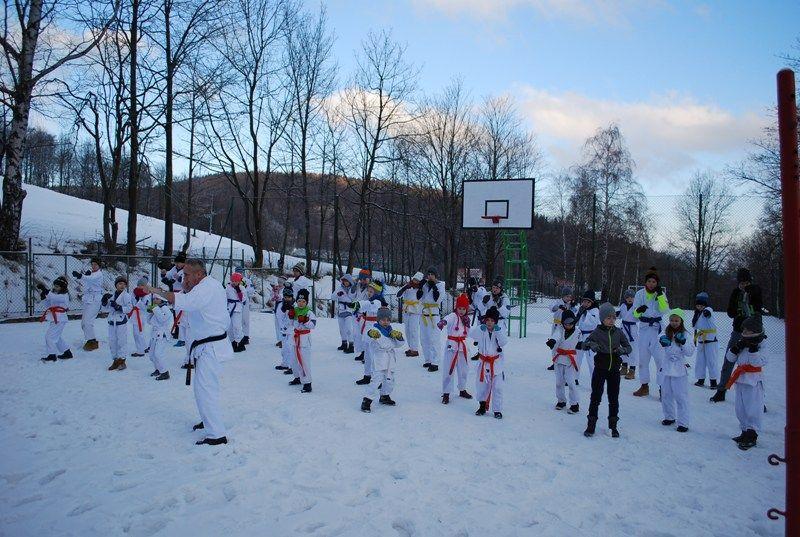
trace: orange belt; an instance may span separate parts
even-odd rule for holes
[[[40,322],[44,322],[47,316],[47,312],[51,313],[54,323],[58,325],[57,313],[66,313],[68,310],[60,306],[51,306],[43,313],[40,319]]]
[[[556,353],[552,360],[554,364],[559,356],[566,356],[570,359],[571,364],[576,371],[578,371],[578,367],[575,358],[576,354],[576,350],[572,349],[573,350],[568,350],[560,348],[556,348]]]
[[[494,363],[499,357],[499,355],[494,355],[486,356],[482,354],[479,354],[479,358],[482,363],[481,367],[480,376],[479,378],[480,382],[485,382],[485,371],[484,367],[487,363],[490,369],[491,383],[489,389],[488,395],[486,401],[486,406],[489,407],[491,399],[494,377],[495,376],[494,369]]]
[[[377,317],[375,315],[374,317],[370,316],[363,316],[362,319],[362,325],[360,331],[362,335],[365,331],[365,329],[367,321],[377,321]]]
[[[174,320],[172,327],[172,331],[174,331],[177,326],[178,328],[183,311],[182,309],[181,311],[179,311]]]
[[[460,350],[457,346],[457,348],[452,360],[449,371],[449,375],[452,375],[458,359],[459,351],[463,351],[464,359],[467,360],[467,352],[465,342],[466,337],[460,337],[456,336],[448,335],[448,340],[455,341],[460,343]]]
[[[730,378],[726,384],[726,389],[731,389],[731,388],[738,378],[740,376],[744,373],[757,373],[762,371],[762,367],[758,366],[754,366],[750,364],[743,364],[737,366]]]
[[[143,330],[140,314],[140,309],[136,306],[135,305],[127,315],[129,319],[135,313],[139,332],[142,332]]]
[[[300,341],[301,335],[309,334],[311,330],[305,329],[294,329],[294,336],[295,350],[297,361],[301,368],[302,372],[302,376],[306,376],[305,370],[302,358],[302,354],[300,350]]]

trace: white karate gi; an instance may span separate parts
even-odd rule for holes
[[[296,318],[290,319],[289,330],[287,334],[287,339],[290,349],[291,365],[295,378],[299,378],[302,384],[308,384],[312,382],[311,372],[312,356],[312,348],[311,331],[316,327],[316,317],[310,308],[307,315],[309,320],[301,322]]]
[[[677,420],[678,426],[689,427],[690,415],[688,400],[688,374],[686,364],[694,351],[694,347],[691,335],[687,330],[682,333],[686,338],[686,342],[680,346],[673,338],[670,345],[664,348],[661,364],[661,402],[665,420]]]
[[[717,329],[713,314],[713,309],[709,307],[705,307],[703,311],[707,311],[711,314],[708,318],[701,312],[694,324],[694,342],[696,346],[695,375],[697,379],[704,379],[717,380],[718,372],[720,371],[717,358],[719,346],[717,334]]]
[[[281,365],[287,368],[291,368],[293,360],[293,351],[290,340],[292,336],[291,329],[291,320],[288,316],[288,310],[283,312],[284,301],[281,301],[277,310],[276,309],[276,314],[279,330],[279,339],[282,343],[281,350]],[[290,310],[293,306],[289,306]]]
[[[183,278],[184,272],[183,268],[179,269],[174,264],[165,274],[164,279],[174,280],[171,287],[174,293],[181,293],[183,289]],[[183,317],[181,314],[181,310],[176,307],[174,308],[178,329],[178,337],[179,341],[187,342],[188,336],[187,332],[188,324],[183,322]]]
[[[508,338],[505,332],[497,324],[494,331],[490,333],[484,324],[471,328],[469,335],[477,344],[480,357],[477,369],[476,382],[476,394],[478,401],[487,403],[487,407],[491,406],[492,412],[503,412],[504,357],[502,349],[508,343]]]
[[[751,429],[757,433],[762,430],[762,416],[764,408],[764,395],[763,374],[761,370],[767,363],[765,344],[762,340],[755,352],[751,352],[746,347],[737,355],[728,350],[726,360],[736,363],[736,368],[731,376],[732,382],[735,386],[735,412],[740,424],[740,429],[744,431]],[[757,371],[747,372],[747,368],[753,368]]]
[[[366,322],[363,318],[363,316],[360,311],[358,314],[351,316],[354,342],[354,349],[356,356],[363,352],[366,354],[363,344],[364,340],[363,338],[365,330]],[[360,284],[356,284],[353,290],[352,301],[356,302],[364,300],[368,300],[368,284],[363,286]]]
[[[420,302],[417,298],[417,288],[409,287],[397,296],[402,299],[403,315],[403,323],[405,331],[405,336],[409,349],[418,352],[420,348],[420,320],[422,308]]]
[[[572,306],[570,302],[564,302],[563,299],[559,299],[551,306],[550,310],[553,315],[551,334],[552,338],[556,333],[561,324],[561,321],[564,311],[569,310],[576,314],[577,308]]]
[[[416,294],[417,298],[420,302],[421,308],[420,338],[422,355],[424,359],[424,363],[429,363],[433,365],[438,365],[441,353],[441,332],[437,325],[440,319],[440,310],[445,297],[445,287],[443,282],[436,282],[435,287],[438,296],[434,296],[434,290],[430,287],[428,282],[424,281],[421,285]]]
[[[334,306],[334,313],[337,319],[341,341],[353,343],[353,325],[352,318],[353,286],[346,288],[340,282],[330,296]]]
[[[295,298],[298,296],[298,292],[302,289],[308,290],[309,294],[309,306],[312,298],[312,281],[304,275],[301,274],[298,278],[288,278],[292,286],[293,294]]]
[[[136,353],[144,355],[148,346],[148,340],[145,334],[145,327],[147,323],[146,315],[146,311],[152,299],[151,294],[147,294],[137,300],[133,295],[134,304],[129,314],[130,323],[133,336]]]
[[[576,322],[576,330],[581,333],[580,341],[584,342],[600,323],[598,307],[594,306],[588,310],[580,309]],[[594,368],[594,352],[588,349],[583,349],[578,352],[577,359],[578,371],[575,378],[580,378],[580,370],[584,368],[584,362],[588,372],[588,378],[590,382]]]
[[[56,355],[63,354],[69,347],[64,340],[62,336],[63,330],[67,326],[68,320],[67,312],[70,300],[67,293],[60,294],[50,290],[42,301],[46,309],[40,320],[48,323],[45,340],[48,355]]]
[[[102,306],[101,301],[103,293],[103,286],[104,278],[102,270],[98,270],[88,275],[83,274],[80,279],[82,283],[82,319],[81,324],[85,340],[96,340],[94,322]]]
[[[378,394],[383,395],[388,395],[392,393],[395,382],[394,376],[397,359],[397,350],[403,346],[403,341],[399,341],[385,335],[377,328],[374,329],[380,334],[378,338],[368,337],[366,344],[369,349],[369,353],[373,358],[374,369],[373,373],[374,377],[371,383],[365,386],[364,396],[370,400],[374,400]],[[388,330],[392,330],[391,325]]]
[[[155,369],[162,373],[167,372],[169,368],[167,364],[166,357],[167,348],[170,338],[170,333],[173,321],[173,315],[167,303],[163,303],[159,306],[153,305],[152,310],[146,312],[147,321],[151,328],[150,346],[149,357]]]
[[[452,388],[454,371],[457,375],[457,386],[459,391],[465,390],[467,381],[469,365],[469,358],[466,343],[466,339],[469,332],[469,316],[466,324],[456,312],[452,312],[439,322],[447,329],[447,339],[443,350],[442,369],[442,394],[449,394]]]
[[[189,321],[191,328],[192,344],[187,343],[194,366],[194,374],[193,385],[197,408],[204,426],[204,431],[209,439],[226,436],[219,401],[220,384],[219,380],[222,370],[222,363],[232,357],[232,348],[225,335],[230,319],[227,308],[227,299],[225,290],[218,280],[206,276],[188,292],[175,295],[175,309],[183,311]],[[193,343],[215,336],[223,336],[220,340],[197,345]]]
[[[644,305],[648,309],[640,314],[634,312],[634,316],[639,320],[638,364],[639,378],[642,384],[648,384],[650,380],[650,359],[652,358],[656,364],[657,380],[659,386],[661,378],[658,372],[661,368],[662,348],[658,342],[661,332],[662,315],[670,311],[665,293],[662,301],[653,293],[648,293],[645,288],[641,288],[635,294],[633,308],[635,310]]]
[[[108,339],[110,354],[112,359],[119,358],[125,359],[126,350],[128,327],[126,326],[129,320],[128,316],[133,306],[133,296],[125,290],[121,292],[115,290],[108,302],[102,309],[108,313],[107,321],[108,325]]]
[[[630,344],[632,349],[630,354],[621,356],[623,364],[628,364],[629,366],[636,367],[639,361],[638,352],[638,344],[639,336],[638,321],[634,315],[635,310],[632,303],[630,306],[625,301],[618,307],[618,316],[621,322],[621,327],[625,334]]]
[[[501,328],[502,331],[507,333],[508,329],[508,323],[507,319],[510,314],[510,301],[506,295],[502,293],[498,296],[494,296],[488,291],[477,304],[480,316],[484,316],[489,309],[493,306],[499,311],[499,319],[498,324]]]
[[[242,286],[244,289],[244,299],[242,305],[242,329],[243,337],[250,337],[250,326],[251,304],[256,293],[255,289],[252,282],[249,278],[243,278]]]
[[[371,376],[373,371],[373,359],[369,348],[367,344],[369,338],[366,331],[377,321],[377,310],[384,305],[380,299],[373,296],[374,298],[358,301],[359,309],[359,314],[362,320],[359,328],[360,332],[355,337],[361,340],[361,347],[364,351],[364,376]]]
[[[579,395],[575,383],[575,379],[578,372],[578,367],[576,359],[577,353],[575,346],[583,337],[579,329],[574,328],[568,338],[562,325],[558,324],[553,338],[556,342],[552,351],[552,357],[555,373],[555,389],[557,401],[566,403],[565,384],[568,390],[570,406],[579,404]]]
[[[226,287],[226,293],[227,307],[229,315],[230,323],[228,331],[228,339],[233,343],[237,343],[241,341],[243,337],[242,320],[242,315],[243,303],[245,299],[245,290],[240,286],[236,286],[229,282]]]

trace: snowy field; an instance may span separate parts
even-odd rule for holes
[[[198,421],[190,387],[185,387],[179,365],[182,349],[171,349],[172,381],[154,382],[148,375],[152,368],[148,358],[129,358],[127,371],[108,373],[104,340],[96,353],[77,352],[74,360],[43,365],[43,327],[36,323],[0,325],[4,381],[0,392],[0,536],[161,535],[468,536],[545,535],[720,536],[781,535],[783,524],[765,518],[767,508],[783,505],[784,470],[767,465],[766,456],[783,452],[785,370],[782,356],[774,355],[765,373],[768,409],[758,447],[742,453],[729,438],[739,432],[732,402],[708,404],[709,390],[690,386],[692,426],[688,435],[660,425],[661,409],[656,397],[643,400],[631,396],[639,382],[622,380],[619,440],[607,433],[604,400],[595,438],[582,437],[589,394],[583,374],[580,415],[554,411],[553,377],[547,366],[546,323],[531,323],[527,340],[513,339],[506,349],[507,377],[504,420],[473,416],[477,403],[456,398],[448,407],[440,404],[441,375],[422,370],[420,358],[402,358],[398,367],[394,409],[375,404],[372,415],[358,411],[362,393],[352,382],[362,374],[362,365],[333,349],[339,344],[335,321],[322,318],[314,337],[313,394],[302,395],[272,368],[279,358],[273,343],[272,315],[253,313],[253,345],[225,366],[222,397],[230,444],[218,447],[195,446],[191,425]],[[64,334],[75,352],[82,343],[79,321],[71,321]],[[474,393],[474,372],[469,378],[469,390]]]

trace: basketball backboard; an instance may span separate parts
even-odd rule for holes
[[[463,188],[462,226],[466,229],[529,229],[533,227],[533,205],[534,179],[515,179],[513,180],[492,180],[464,181]]]

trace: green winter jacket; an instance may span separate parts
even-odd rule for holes
[[[623,331],[615,326],[610,327],[600,324],[595,329],[584,341],[582,345],[584,349],[588,349],[596,353],[595,358],[595,367],[600,367],[608,369],[619,368],[621,364],[621,356],[629,354],[633,349]]]

